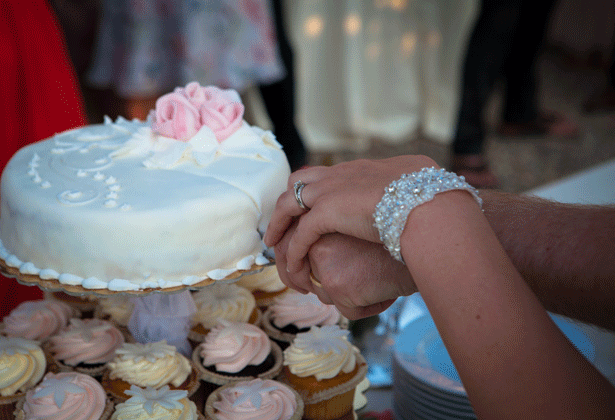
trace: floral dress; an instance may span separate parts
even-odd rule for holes
[[[285,70],[280,58],[270,3],[264,0],[103,0],[101,19],[92,65],[86,80],[91,86],[99,88],[112,88],[119,96],[127,98],[144,98],[158,96],[188,82],[197,81],[204,85],[215,85],[240,91],[251,85],[273,83],[285,77]]]

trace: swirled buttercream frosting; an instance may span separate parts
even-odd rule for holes
[[[218,394],[218,399],[212,403],[217,420],[289,420],[297,409],[297,403],[295,395],[287,386],[274,380],[255,379],[248,381],[239,382],[230,387],[224,388]]]
[[[142,387],[148,387],[159,388],[165,385],[171,384],[176,387],[180,386],[188,377],[192,369],[189,360],[177,352],[175,347],[167,344],[164,340],[159,342],[142,344],[138,343],[125,343],[117,349],[115,358],[107,364],[109,371],[109,378],[114,379],[120,379],[126,382]]]
[[[131,397],[124,402],[117,405],[111,419],[114,420],[153,420],[157,419],[166,420],[194,420],[198,419],[196,405],[187,398],[187,391],[183,390],[170,390],[168,386],[161,387],[160,389],[150,388],[143,388],[133,385],[125,393]]]
[[[193,295],[197,310],[193,317],[193,323],[202,325],[205,329],[210,329],[216,326],[219,319],[223,319],[238,322],[248,322],[249,319],[256,306],[255,299],[250,291],[234,284],[215,284],[211,286],[203,289]]]
[[[42,341],[57,333],[59,330],[67,325],[68,321],[73,314],[72,308],[65,303],[53,300],[37,300],[33,301],[27,301],[20,304],[6,317],[3,319],[4,327],[3,331],[7,336],[23,338]]]
[[[87,375],[73,372],[55,374],[48,373],[40,384],[34,389],[27,391],[23,408],[26,420],[34,419],[57,420],[99,420],[105,409],[107,397],[103,388],[96,380]]]
[[[102,316],[106,316],[116,324],[123,327],[127,326],[134,309],[134,304],[131,300],[132,298],[127,295],[114,295],[109,297],[99,299],[97,311]]]
[[[22,392],[34,386],[40,381],[44,374],[47,366],[45,356],[42,349],[37,342],[30,340],[14,337],[0,337],[0,396],[11,396],[19,392]]]
[[[272,323],[279,328],[292,324],[299,328],[305,328],[313,326],[333,325],[339,322],[341,315],[335,306],[323,304],[314,293],[303,294],[296,292],[288,292],[274,300],[274,303],[270,306]]]
[[[258,290],[266,292],[277,292],[286,288],[286,286],[281,280],[278,274],[277,269],[274,265],[269,267],[266,267],[259,273],[243,276],[234,284],[236,284],[249,290],[254,291]]]
[[[82,363],[89,364],[101,364],[109,362],[114,358],[116,349],[124,343],[124,338],[121,332],[110,323],[99,319],[80,319],[72,318],[68,326],[49,339],[49,349],[55,359],[61,361],[65,364],[71,366],[76,366]]]
[[[290,347],[284,350],[284,365],[288,367],[291,373],[300,377],[315,376],[317,380],[328,379],[335,377],[341,372],[348,373],[354,370],[356,363],[356,356],[360,351],[348,341],[349,331],[342,329],[336,325],[319,327],[314,326],[307,332],[297,334]]]
[[[220,372],[237,373],[249,365],[257,366],[264,362],[271,351],[271,345],[268,336],[259,328],[250,324],[220,320],[219,324],[208,333],[203,343],[199,345],[199,350],[204,366],[214,366]]]
[[[236,272],[268,264],[262,239],[279,195],[286,190],[290,169],[284,152],[272,133],[250,125],[243,118],[243,107],[239,94],[193,83],[159,99],[151,117],[145,122],[120,118],[63,132],[20,149],[9,161],[2,175],[0,198],[0,257],[16,273],[40,277],[87,289],[107,289],[115,291],[132,291],[190,286],[205,280],[221,280]]]

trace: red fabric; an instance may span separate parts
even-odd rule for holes
[[[82,98],[75,74],[69,59],[61,29],[47,1],[43,0],[1,0],[0,5],[0,97],[0,169],[2,171],[12,155],[19,149],[27,144],[47,138],[58,132],[87,124]],[[21,301],[43,297],[39,288],[19,285],[16,281],[0,276],[0,317],[6,316]],[[4,245],[10,249],[10,244]]]

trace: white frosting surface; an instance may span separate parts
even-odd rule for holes
[[[271,133],[249,126],[246,122],[224,142],[218,144],[210,130],[201,130],[187,143],[155,135],[146,122],[120,120],[71,130],[23,148],[14,155],[3,173],[1,182],[0,257],[10,266],[19,268],[21,272],[91,289],[107,289],[121,291],[191,285],[205,278],[220,279],[237,270],[266,261],[262,255],[264,248],[261,237],[265,230],[277,198],[285,189],[290,170],[283,152]]]

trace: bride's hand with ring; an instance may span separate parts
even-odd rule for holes
[[[357,160],[343,163],[330,167],[314,167],[296,171],[289,177],[288,188],[279,198],[264,238],[265,244],[271,247],[278,244],[295,219],[299,218],[296,228],[289,240],[285,255],[286,267],[289,273],[301,273],[309,282],[309,273],[304,270],[304,261],[311,247],[321,235],[329,233],[340,233],[371,242],[381,243],[377,229],[373,226],[374,222],[373,215],[376,205],[381,199],[384,193],[384,188],[403,174],[417,171],[425,167],[438,166],[433,160],[424,156],[400,156],[379,160]]]

